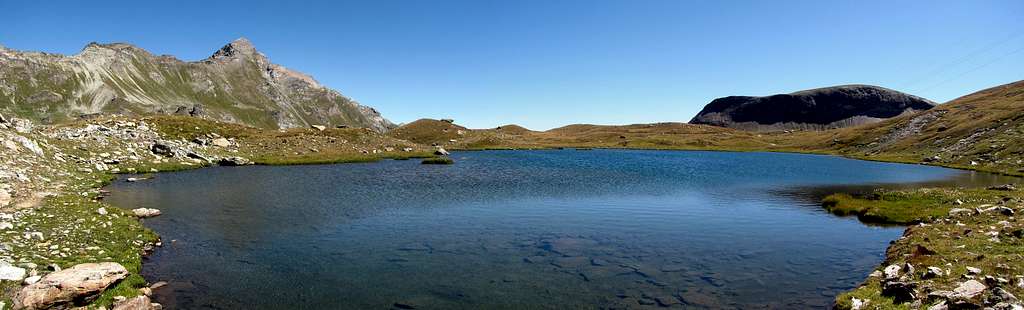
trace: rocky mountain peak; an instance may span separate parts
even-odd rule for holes
[[[248,39],[241,37],[227,44],[212,55],[209,59],[233,59],[238,58],[251,57],[259,54],[259,53]]]

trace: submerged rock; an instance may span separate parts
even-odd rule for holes
[[[81,306],[88,303],[95,299],[100,293],[109,287],[127,277],[128,272],[122,265],[112,262],[90,263],[81,264],[49,274],[42,278],[38,282],[23,288],[13,296],[14,309],[44,309],[65,307],[71,305]]]

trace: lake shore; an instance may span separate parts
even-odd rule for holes
[[[4,303],[19,304],[16,294],[30,280],[84,263],[115,262],[127,269],[127,274],[112,286],[88,299],[93,306],[114,307],[151,292],[150,285],[139,274],[143,255],[162,244],[158,236],[144,227],[132,212],[113,207],[103,202],[103,188],[117,173],[150,173],[198,168],[216,164],[229,165],[260,164],[315,164],[371,161],[389,158],[414,158],[431,156],[433,147],[356,129],[299,129],[283,132],[253,133],[241,126],[178,118],[132,119],[116,117],[57,126],[0,129],[5,146],[0,151],[4,156],[7,185],[0,194],[0,205],[5,205],[3,227],[9,225],[0,239],[8,247],[9,267],[17,274],[3,281]],[[965,243],[972,238],[957,238],[949,231],[970,229],[980,236],[999,217],[980,212],[967,220],[935,218],[923,225],[908,227],[906,236],[890,247],[886,264],[904,268],[902,257],[915,255],[913,246],[922,242],[944,242],[927,250],[940,253],[942,249],[972,246],[972,254],[989,258],[1006,256],[993,248]],[[991,275],[997,284],[1012,294],[1020,295],[1021,280],[1013,277],[1021,274],[1020,261],[991,260],[995,269],[1001,264],[1008,266],[1003,273],[964,273],[971,260],[956,256],[944,267],[957,276],[943,279],[961,279],[961,275],[974,276],[981,282]],[[839,298],[836,307],[856,309],[854,299],[889,307],[879,277],[870,277],[865,286]],[[1020,213],[1017,191],[973,193],[967,206],[1006,205]],[[793,151],[831,155],[843,155],[824,151],[777,148],[758,149],[754,146],[649,147],[655,149],[740,151]],[[957,291],[952,282],[928,284],[928,289]],[[911,261],[917,270],[906,282],[919,279],[925,263]],[[629,148],[633,147],[589,144],[564,147]],[[1019,235],[1014,242],[999,242],[1019,251],[1021,247]],[[915,297],[925,297],[921,303],[937,300],[918,292]],[[970,297],[989,298],[994,290]],[[926,230],[920,226],[947,232],[917,233]],[[941,260],[950,256],[932,254],[933,259]],[[1020,223],[1012,220],[1009,227],[1019,227]],[[1002,200],[1008,193],[1016,200]],[[863,158],[858,159],[888,160],[879,157]],[[464,149],[452,144],[451,150]]]

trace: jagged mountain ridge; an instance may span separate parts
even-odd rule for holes
[[[204,60],[187,62],[165,55],[154,55],[140,48],[124,43],[101,44],[90,43],[78,54],[69,56],[38,52],[18,51],[0,47],[0,112],[49,123],[96,114],[187,114],[208,119],[244,124],[265,128],[287,128],[314,125],[343,125],[385,131],[395,126],[370,107],[362,105],[332,89],[323,86],[310,76],[273,63],[245,38],[240,38],[226,45]]]
[[[873,123],[909,112],[927,110],[935,106],[935,103],[926,99],[882,87],[867,85],[845,85],[800,91],[788,94],[780,94],[760,97],[750,96],[732,96],[715,99],[704,107],[689,123],[704,124],[748,130],[766,131],[792,129],[809,129],[813,130],[830,129]]]

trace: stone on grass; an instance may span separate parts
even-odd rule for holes
[[[70,268],[48,274],[35,283],[24,287],[13,296],[14,309],[36,309],[67,308],[71,306],[83,306],[94,300],[101,293],[108,288],[128,276],[128,272],[122,265],[112,262],[105,262],[101,263],[87,263],[76,265]]]
[[[27,271],[23,268],[13,266],[5,262],[0,262],[0,280],[9,281],[22,281],[25,277]]]
[[[149,297],[145,295],[141,295],[115,303],[112,310],[155,310],[162,309],[161,304],[153,303]]]
[[[967,266],[966,269],[969,274],[974,275],[980,274],[983,271],[979,268]]]
[[[161,211],[157,209],[149,208],[137,208],[132,210],[133,213],[136,217],[143,218],[153,217],[161,215]]]
[[[987,287],[983,284],[975,280],[969,280],[962,283],[956,288],[955,288],[951,297],[958,298],[970,299],[984,292]]]
[[[899,277],[901,267],[898,265],[893,264],[895,265],[890,265],[885,268],[883,272],[886,279],[895,279]]]
[[[926,270],[922,276],[923,279],[927,279],[941,277],[945,274],[944,273],[942,269],[937,267],[927,267]]]
[[[210,141],[210,142],[213,146],[222,147],[227,147],[231,146],[231,144],[229,140],[225,138],[217,138]]]

